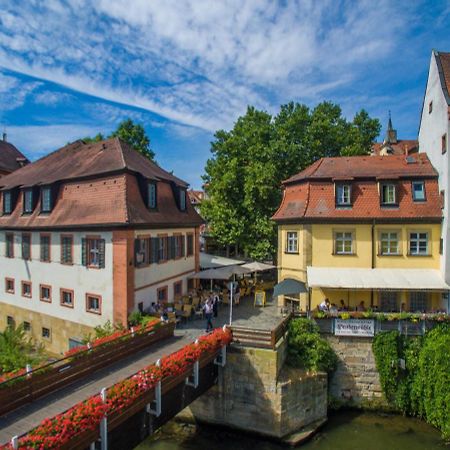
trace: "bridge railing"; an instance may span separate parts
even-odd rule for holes
[[[140,351],[150,345],[173,335],[175,323],[159,323],[157,327],[140,334],[130,331],[116,340],[102,344],[97,347],[82,351],[37,368],[26,373],[8,379],[0,384],[0,415],[7,413],[25,404],[33,401],[81,379],[124,358]]]
[[[248,327],[236,326],[231,327],[233,335],[233,342],[241,345],[250,347],[270,349],[274,350],[279,340],[286,334],[289,322],[294,315],[290,314],[282,320],[274,329],[264,329]]]

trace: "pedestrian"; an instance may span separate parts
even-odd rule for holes
[[[213,305],[212,300],[208,297],[204,306],[204,310],[206,321],[206,331],[207,333],[213,329],[212,319],[213,313]]]
[[[214,295],[211,291],[211,295],[213,307],[213,314],[215,318],[218,317],[218,311],[219,297],[215,292]]]

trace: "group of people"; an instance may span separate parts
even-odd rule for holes
[[[334,303],[330,303],[329,299],[325,298],[318,306],[318,310],[322,312],[327,312],[331,314],[336,314],[339,312],[345,312],[350,310],[350,309],[341,298],[339,307]],[[367,311],[364,301],[361,301],[356,308],[356,311],[362,312]]]

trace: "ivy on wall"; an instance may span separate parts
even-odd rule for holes
[[[380,377],[380,382],[387,400],[402,413],[420,417],[440,429],[445,439],[450,439],[450,326],[446,324],[437,326],[423,337],[406,337],[401,335],[396,331],[380,333],[374,338],[373,349],[377,367]]]

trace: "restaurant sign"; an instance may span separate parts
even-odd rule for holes
[[[342,336],[353,336],[370,337],[374,336],[374,320],[362,319],[350,319],[346,320],[342,319],[335,319],[335,335]]]

